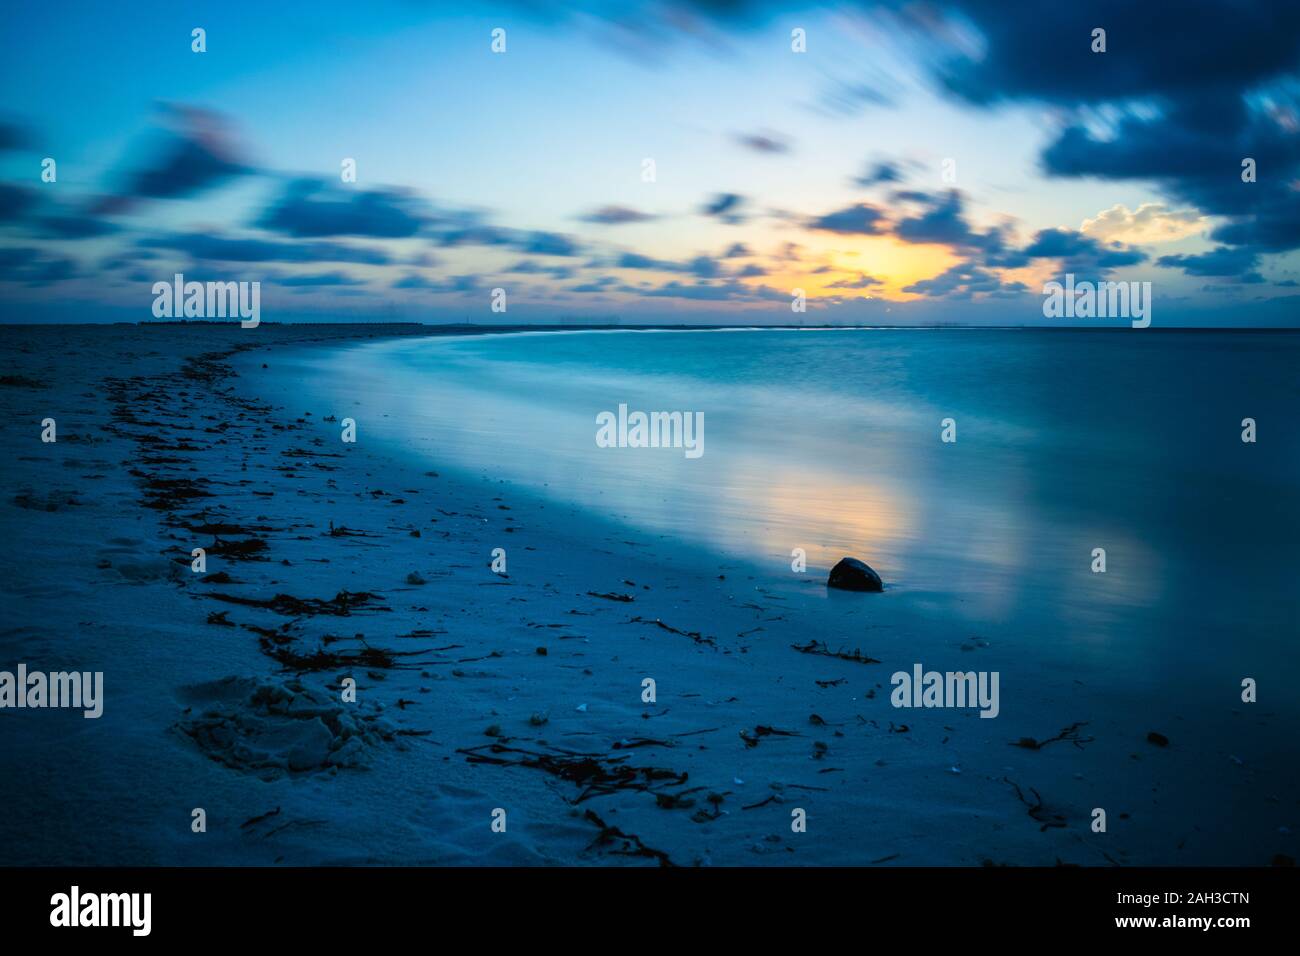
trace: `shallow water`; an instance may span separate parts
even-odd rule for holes
[[[1291,644],[1300,619],[1294,576],[1300,520],[1300,451],[1293,435],[1300,404],[1300,334],[1092,332],[1001,330],[750,330],[718,332],[583,332],[392,340],[305,357],[304,387],[332,396],[336,415],[357,414],[361,435],[392,442],[439,465],[510,482],[629,525],[789,574],[792,549],[805,548],[812,574],[850,553],[876,566],[891,590],[911,592],[918,605],[976,633],[997,628],[1070,652],[1057,656],[1062,667],[1085,659],[1160,693],[1176,675],[1178,692],[1230,693],[1242,674],[1266,673],[1275,680],[1300,678]],[[625,403],[631,410],[703,412],[703,455],[690,459],[682,448],[601,448],[596,443],[597,415]],[[1258,441],[1240,440],[1245,417],[1257,421]],[[941,441],[942,419],[955,420],[956,442]],[[1090,570],[1097,547],[1106,551],[1106,573]]]

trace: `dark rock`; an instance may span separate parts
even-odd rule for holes
[[[862,592],[883,592],[883,583],[879,575],[869,566],[860,560],[850,557],[844,557],[832,568],[827,581],[827,587]]]
[[[1152,744],[1157,746],[1164,747],[1168,746],[1170,741],[1166,736],[1158,732],[1152,731],[1147,734],[1147,741]]]

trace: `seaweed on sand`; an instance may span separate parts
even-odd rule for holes
[[[830,657],[863,664],[872,664],[881,663],[880,661],[864,654],[857,647],[850,653],[841,650],[831,651],[828,645],[813,638],[807,645],[791,644],[792,648],[802,653]]]
[[[660,789],[681,786],[687,782],[688,774],[649,766],[632,766],[626,762],[631,755],[610,757],[594,753],[582,753],[553,749],[549,752],[531,751],[496,743],[458,750],[472,763],[486,763],[507,766],[521,766],[541,770],[581,788],[578,797],[571,802],[576,805],[590,798],[628,790],[653,793]]]
[[[1029,791],[1034,797],[1033,803],[1028,799],[1017,784],[1008,778],[1004,777],[1004,781],[1013,787],[1019,800],[1027,807],[1028,815],[1037,822],[1041,824],[1040,831],[1045,831],[1050,828],[1066,828],[1065,818],[1059,814],[1049,812],[1044,806],[1043,799],[1036,789],[1030,787]]]
[[[210,598],[240,605],[267,609],[286,616],[309,616],[321,614],[340,616],[349,616],[353,610],[390,611],[388,607],[376,607],[373,602],[384,601],[382,597],[370,592],[349,592],[345,590],[338,592],[334,598],[326,600],[313,598],[301,599],[288,594],[278,593],[271,599],[256,599],[216,592],[206,595]]]
[[[1039,750],[1053,742],[1066,741],[1072,742],[1077,748],[1082,749],[1083,745],[1094,741],[1094,737],[1082,737],[1078,732],[1079,728],[1087,725],[1088,721],[1079,721],[1063,729],[1056,736],[1040,740],[1029,737],[1023,737],[1013,743],[1014,746],[1032,750]]]
[[[225,540],[217,536],[207,550],[209,554],[222,556],[234,560],[267,560],[261,553],[269,550],[269,545],[264,539],[253,537],[237,541]]]
[[[595,812],[589,809],[584,813],[584,818],[598,827],[601,831],[589,848],[598,846],[615,855],[640,857],[644,857],[656,860],[660,867],[675,867],[666,852],[649,847],[638,837],[606,824]],[[612,844],[615,848],[610,850]]]
[[[767,725],[757,725],[754,729],[754,735],[750,736],[744,730],[738,734],[745,743],[746,747],[752,748],[757,746],[761,738],[768,736],[802,736],[798,732],[781,730]]]
[[[367,645],[356,651],[328,651],[321,646],[309,654],[298,653],[288,644],[272,638],[260,637],[259,641],[262,651],[287,669],[299,673],[328,671],[358,667],[387,670],[396,669],[410,669],[418,665],[414,663],[402,664],[397,658],[416,656],[425,652],[421,651],[396,652]]]
[[[641,623],[654,625],[671,633],[689,637],[698,644],[706,644],[712,646],[717,646],[713,638],[703,636],[700,632],[684,631],[666,624],[659,619],[648,619],[638,616],[630,619],[629,623]]]

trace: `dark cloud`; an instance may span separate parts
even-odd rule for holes
[[[393,282],[391,288],[402,290],[420,290],[438,293],[448,293],[465,294],[479,291],[480,287],[476,277],[471,275],[452,276],[441,280],[430,279],[417,274],[409,274]]]
[[[859,203],[814,219],[807,223],[809,228],[849,235],[882,235],[889,231],[884,214],[880,209],[865,203]]]
[[[24,234],[45,239],[74,240],[99,237],[118,231],[119,227],[110,221],[91,214],[68,210],[47,197],[47,191],[0,182],[0,222]]]
[[[722,274],[721,267],[717,261],[707,256],[697,256],[686,264],[686,271],[700,278],[715,278]]]
[[[1000,297],[1009,297],[1027,292],[1027,287],[1021,282],[1005,283],[997,276],[973,262],[967,261],[955,265],[939,275],[929,279],[921,280],[905,287],[902,291],[931,297],[965,299],[978,295]]]
[[[504,270],[509,273],[526,274],[544,274],[561,279],[566,279],[572,276],[574,270],[572,266],[566,265],[547,265],[531,260],[523,260]]]
[[[1112,129],[1103,137],[1078,122],[1068,124],[1041,154],[1043,168],[1050,175],[1153,182],[1167,195],[1204,213],[1229,219],[1211,235],[1217,242],[1265,253],[1300,249],[1300,194],[1289,185],[1300,176],[1300,146],[1296,78],[1300,65],[1300,4],[1190,0],[1172,11],[1159,5],[1110,0],[1085,5],[1061,4],[1020,17],[1006,15],[1004,4],[990,0],[959,0],[957,6],[981,32],[985,46],[978,57],[949,59],[941,71],[945,85],[953,94],[977,104],[1026,99],[1068,108],[1106,103],[1119,112]],[[1091,53],[1091,30],[1099,25],[1107,30],[1107,52]],[[1248,156],[1259,164],[1256,183],[1241,182],[1241,162]],[[1140,100],[1145,108],[1138,112],[1126,107]]]
[[[115,194],[104,198],[91,210],[95,214],[125,213],[141,199],[177,199],[192,196],[232,178],[252,171],[236,146],[226,123],[219,115],[202,109],[175,106],[168,108],[167,114],[170,127],[159,131],[145,161],[121,177],[121,184]]]
[[[827,288],[857,290],[882,285],[882,281],[874,277],[863,274],[859,278],[853,279],[843,279],[828,285]]]
[[[1209,252],[1197,255],[1165,255],[1156,260],[1158,265],[1171,268],[1178,268],[1188,275],[1204,277],[1223,277],[1228,276],[1243,277],[1243,281],[1263,281],[1255,269],[1259,255],[1245,248],[1233,248],[1221,246]],[[1246,275],[1252,278],[1246,280]]]
[[[705,203],[701,209],[702,213],[719,219],[728,224],[736,224],[742,221],[743,217],[740,211],[745,202],[744,196],[733,193],[720,193]]]
[[[583,221],[596,224],[611,225],[631,224],[652,221],[658,217],[628,207],[613,205],[607,205],[580,217]]]
[[[581,293],[603,293],[611,291],[611,287],[617,285],[618,281],[615,277],[609,276],[601,276],[587,282],[569,287],[569,291]]]
[[[68,214],[42,217],[33,222],[33,231],[47,238],[70,240],[95,238],[117,232],[119,227],[110,221],[93,216]]]
[[[1076,272],[1102,271],[1143,262],[1148,258],[1144,252],[1116,242],[1105,243],[1077,231],[1064,229],[1045,229],[1038,232],[1023,252],[1028,258],[1057,258],[1062,260],[1065,271]]]
[[[679,271],[681,266],[670,261],[662,260],[636,253],[623,253],[615,263],[616,267],[621,268],[642,270]]]
[[[902,179],[902,171],[897,164],[887,161],[881,161],[870,165],[864,173],[852,181],[857,185],[867,187],[879,184],[897,182]]]
[[[292,287],[333,287],[356,286],[365,285],[362,280],[351,277],[339,272],[328,272],[319,274],[282,277],[275,280],[277,285]]]
[[[569,237],[559,233],[540,231],[522,233],[520,237],[513,245],[519,251],[530,254],[563,257],[572,257],[580,254],[580,247]]]
[[[353,190],[318,179],[301,178],[289,183],[279,200],[263,213],[258,223],[261,228],[300,238],[342,236],[357,236],[379,238],[404,238],[416,235],[425,221],[428,210],[407,191],[392,189]]]
[[[27,247],[0,247],[0,283],[20,283],[28,286],[39,287],[77,277],[77,266],[70,258],[49,255],[38,249]]]
[[[918,244],[942,244],[961,250],[1000,248],[1003,241],[998,233],[979,233],[973,230],[965,219],[963,195],[957,190],[950,190],[945,193],[933,196],[913,192],[905,195],[919,199],[926,207],[920,214],[900,218],[894,228],[895,235],[903,241]]]
[[[1002,0],[955,0],[953,7],[971,21],[983,37],[978,56],[948,58],[939,69],[943,84],[956,95],[978,104],[1014,99],[1036,99],[1065,104],[1084,104],[1154,96],[1190,101],[1227,90],[1240,91],[1293,71],[1300,60],[1300,3],[1242,3],[1237,0],[1182,0],[1175,9],[1159,4],[1115,0],[1039,5],[1017,11]],[[1106,53],[1092,53],[1092,30],[1098,26],[1106,29]]]
[[[791,149],[788,140],[776,134],[767,133],[737,135],[736,140],[739,144],[752,151],[763,154],[775,155],[788,153]]]
[[[391,261],[390,254],[383,250],[350,245],[329,241],[295,242],[258,238],[232,238],[204,233],[177,233],[146,237],[138,241],[140,248],[170,250],[184,254],[195,260],[226,262],[280,262],[293,263],[334,262],[379,265],[388,265]]]
[[[673,281],[661,286],[642,290],[638,290],[640,295],[652,298],[674,298],[709,301],[789,301],[789,295],[764,287],[750,287],[735,282],[686,284]]]
[[[35,190],[29,188],[7,183],[0,183],[0,222],[10,222],[18,220],[38,205],[38,199]]]
[[[0,119],[0,151],[9,151],[28,145],[29,140],[26,130],[17,123],[9,120]]]

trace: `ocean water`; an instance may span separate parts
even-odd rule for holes
[[[1300,620],[1296,574],[1300,552],[1300,334],[1135,331],[929,330],[722,331],[534,333],[389,341],[302,356],[304,391],[328,396],[335,415],[357,414],[361,433],[447,468],[495,479],[719,556],[789,575],[793,549],[804,548],[811,573],[820,575],[842,555],[857,555],[879,570],[890,590],[977,634],[1003,629],[1120,667],[1157,687],[1178,670],[1197,687],[1236,686],[1243,673],[1300,678],[1294,646]],[[703,454],[691,459],[682,448],[609,448],[596,445],[598,414],[633,410],[704,413]],[[1242,442],[1244,418],[1256,420],[1257,442]],[[956,442],[941,441],[944,419],[955,422]],[[1105,549],[1106,573],[1091,571],[1097,548]]]

